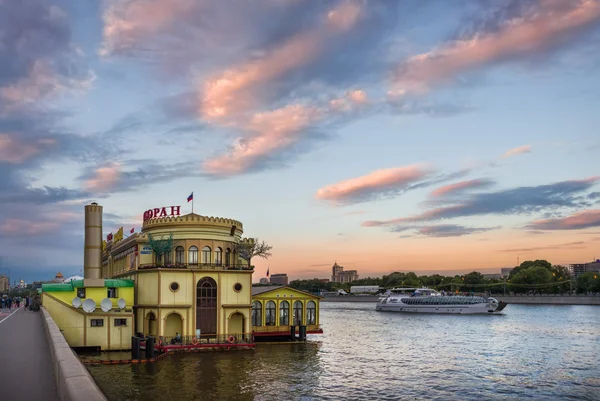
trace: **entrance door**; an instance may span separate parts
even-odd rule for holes
[[[197,286],[196,313],[196,329],[201,329],[201,335],[217,335],[217,285],[214,279],[208,277],[204,277],[198,281]]]

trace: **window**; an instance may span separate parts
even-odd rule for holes
[[[169,251],[164,254],[164,260],[165,264],[169,264],[172,263],[172,252]]]
[[[114,326],[127,326],[127,319],[125,318],[118,318],[114,319]]]
[[[179,290],[179,284],[177,282],[174,282],[170,283],[170,290],[173,292],[175,292]]]
[[[103,325],[104,319],[91,319],[91,327],[103,327]]]
[[[239,292],[242,290],[242,284],[240,283],[236,283],[234,286],[234,291]]]
[[[110,298],[118,298],[117,293],[117,288],[113,287],[109,287],[107,290],[107,297]]]
[[[309,301],[307,304],[307,324],[310,325],[315,325],[316,323],[316,303],[313,301]]]
[[[288,302],[287,301],[283,301],[281,302],[280,303],[280,320],[279,325],[281,326],[285,326],[289,325],[289,311],[290,307]]]
[[[162,256],[164,255],[155,254],[155,263],[158,265],[162,264],[163,257]]]
[[[222,249],[223,248],[217,247],[215,251],[215,264],[220,266],[222,263]]]
[[[195,246],[191,246],[189,249],[188,259],[188,263],[191,264],[197,264],[198,262],[198,248]]]
[[[202,248],[202,264],[210,264],[211,262],[211,248],[207,246],[206,246]]]
[[[184,249],[182,246],[178,246],[175,251],[176,255],[176,263],[179,264],[183,264],[185,263],[184,258]]]
[[[262,306],[261,302],[255,300],[252,304],[252,325],[255,326],[261,326],[262,324]]]
[[[231,262],[231,251],[228,247],[225,252],[225,266],[230,266]]]
[[[276,306],[274,301],[268,301],[266,305],[266,314],[265,319],[266,317],[266,322],[265,322],[267,326],[274,326],[276,323]]]
[[[295,301],[294,303],[294,307],[293,314],[294,312],[293,319],[294,325],[302,325],[303,323],[302,315],[303,311],[303,305],[301,301]]]
[[[77,288],[77,297],[82,298],[86,298],[86,289],[84,288]]]

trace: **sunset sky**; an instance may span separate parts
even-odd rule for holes
[[[81,273],[83,258],[83,206],[94,200],[104,206],[104,235],[120,228],[140,230],[144,210],[160,206],[181,205],[184,213],[192,211],[185,198],[193,191],[195,213],[241,220],[246,235],[263,239],[274,247],[269,261],[255,259],[254,282],[270,273],[287,273],[292,278],[330,277],[333,261],[366,277],[401,271],[460,273],[476,270],[493,273],[524,260],[542,258],[557,264],[584,263],[600,256],[600,0],[441,0],[369,1],[255,0],[0,0],[0,274],[10,273],[13,280],[51,279],[59,269],[65,276]]]

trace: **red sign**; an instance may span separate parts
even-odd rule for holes
[[[150,209],[144,212],[143,217],[144,221],[155,218],[168,217],[180,216],[180,210],[181,206],[170,206],[166,207]]]

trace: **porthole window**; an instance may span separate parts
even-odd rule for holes
[[[176,282],[172,282],[170,285],[170,290],[174,292],[178,291],[179,289],[179,284]]]
[[[234,286],[234,290],[237,292],[240,292],[242,289],[242,285],[240,283],[236,283]]]

